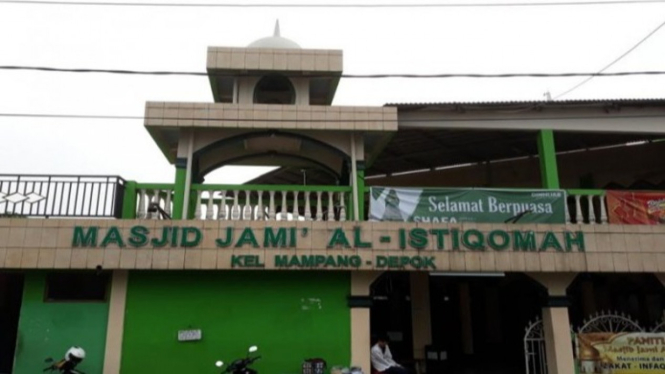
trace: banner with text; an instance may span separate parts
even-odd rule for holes
[[[580,373],[585,374],[602,374],[606,373],[619,374],[665,374],[665,333],[644,333],[640,332],[632,333],[604,333],[586,333],[578,334],[578,357]]]
[[[399,221],[445,223],[467,222],[488,223],[542,223],[561,224],[565,223],[566,205],[566,191],[556,190],[506,190],[484,189],[457,189],[382,187],[370,187],[370,221]]]
[[[665,192],[614,191],[607,191],[606,195],[607,199],[609,221],[613,224],[665,224]]]

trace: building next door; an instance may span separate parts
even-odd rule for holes
[[[16,346],[18,326],[23,289],[23,275],[18,273],[0,272],[0,374],[8,374],[13,372],[14,355]]]

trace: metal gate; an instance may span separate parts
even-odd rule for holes
[[[545,340],[543,322],[539,317],[534,322],[530,322],[526,328],[524,339],[525,362],[526,366],[526,374],[547,374],[547,364],[545,346]]]
[[[582,326],[574,336],[575,357],[577,361],[579,372],[584,373],[591,373],[600,370],[606,371],[600,367],[600,362],[593,358],[585,357],[581,353],[580,346],[592,346],[592,342],[586,340],[582,334],[589,333],[611,333],[634,332],[643,332],[644,330],[639,324],[624,313],[607,311],[594,314],[584,321]]]
[[[545,340],[543,323],[540,318],[536,318],[534,322],[529,322],[526,328],[524,339],[524,345],[526,369],[526,374],[547,374],[548,370],[547,365]],[[583,321],[582,326],[578,329],[578,333],[609,332],[615,333],[626,332],[644,332],[645,330],[634,320],[629,316],[623,313],[608,311],[604,311],[591,316],[587,319]],[[571,329],[571,333],[574,341],[575,357],[579,357],[579,344],[578,337]],[[665,332],[665,320],[653,328],[652,327],[651,332]]]
[[[577,331],[580,333],[603,332],[611,332],[615,333],[626,332],[641,332],[645,330],[636,322],[627,315],[623,313],[607,311],[608,312],[601,312],[591,316],[589,319],[585,320],[582,327]]]

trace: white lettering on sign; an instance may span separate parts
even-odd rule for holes
[[[180,330],[182,331],[178,331],[178,341],[197,341],[202,339],[202,331],[200,330]]]

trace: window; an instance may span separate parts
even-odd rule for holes
[[[110,277],[110,273],[67,272],[69,273],[51,273],[47,275],[46,282],[46,289],[45,302],[102,302],[106,301],[108,288]]]
[[[257,84],[254,93],[254,104],[295,104],[295,90],[289,79],[285,77],[277,75],[270,75],[262,78]]]

